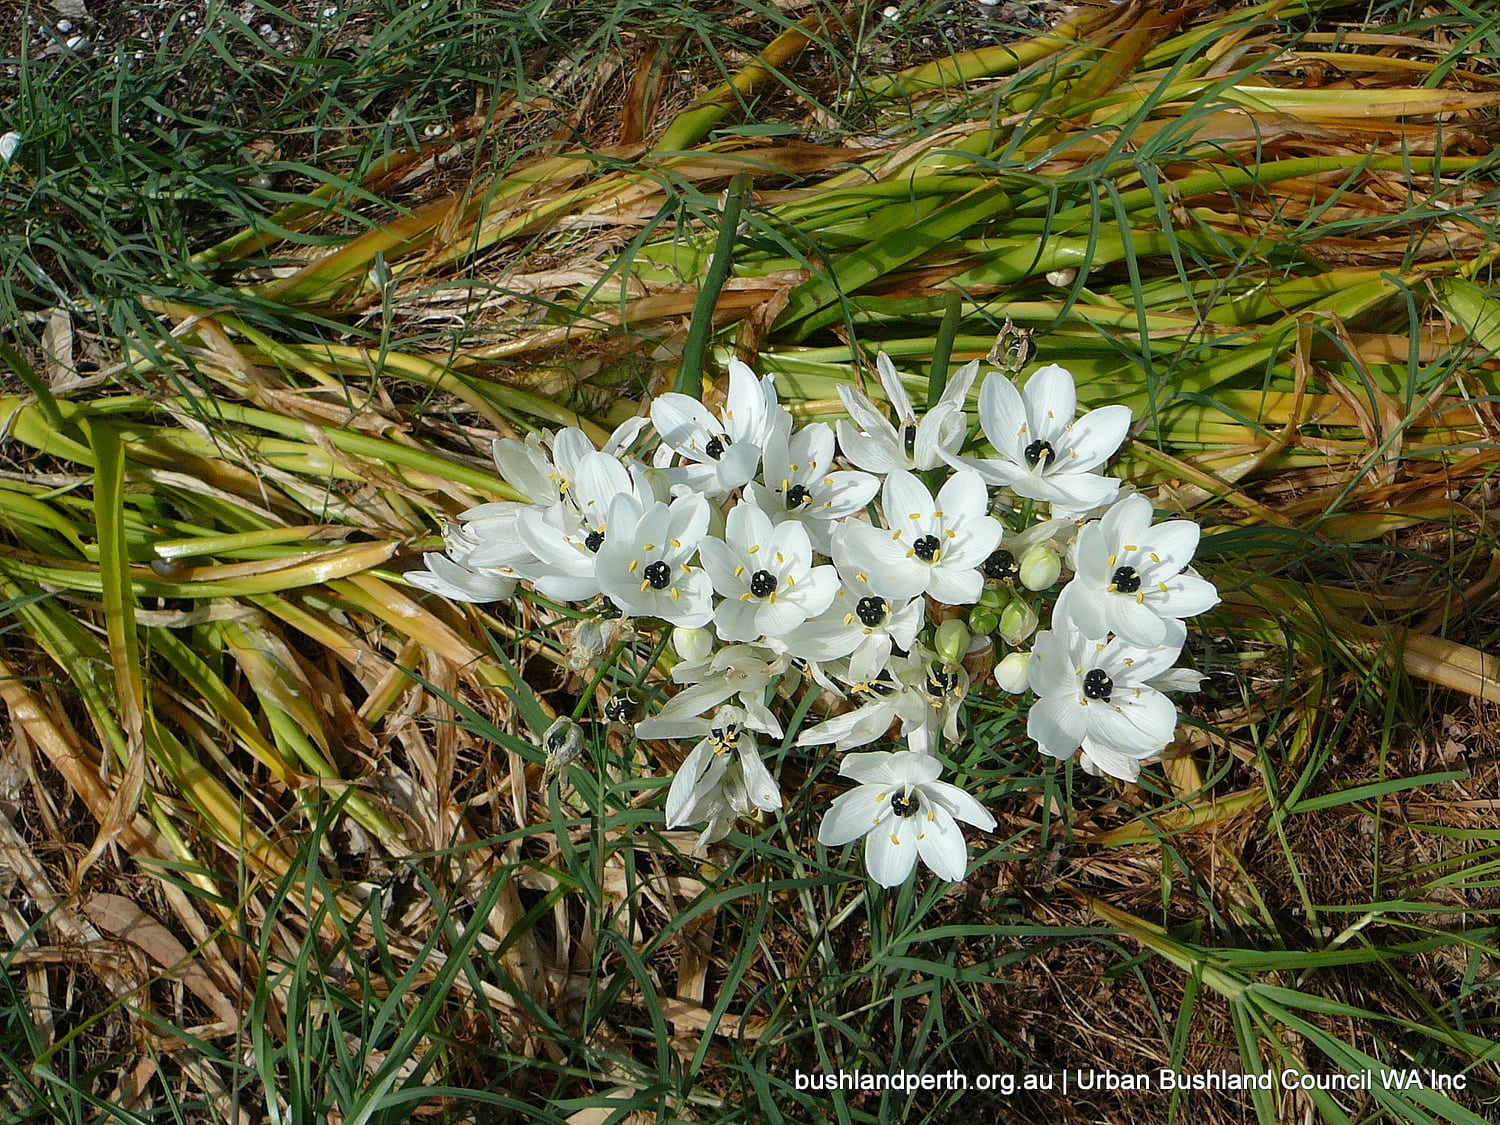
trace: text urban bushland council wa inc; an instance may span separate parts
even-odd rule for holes
[[[995,1073],[954,1071],[793,1071],[793,1088],[799,1091],[904,1092],[927,1091],[961,1091],[994,1092],[1004,1095],[1030,1091],[1067,1092],[1105,1090],[1206,1091],[1295,1090],[1354,1091],[1421,1089],[1458,1092],[1467,1088],[1466,1075],[1425,1069],[1392,1069],[1346,1073],[1312,1074],[1289,1068],[1276,1072],[1248,1073],[1224,1071],[1187,1072],[1163,1068],[1137,1072],[1078,1069],[1049,1072]]]

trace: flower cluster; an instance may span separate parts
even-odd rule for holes
[[[974,676],[989,673],[1004,691],[1035,693],[1026,729],[1043,753],[1064,760],[1079,752],[1085,769],[1131,780],[1172,740],[1178,714],[1164,692],[1197,688],[1198,674],[1175,667],[1187,634],[1182,620],[1216,604],[1216,590],[1190,568],[1199,528],[1187,519],[1153,524],[1153,505],[1101,472],[1129,431],[1129,409],[1110,405],[1078,415],[1073,377],[1062,366],[1043,367],[1020,390],[1003,372],[991,371],[978,389],[981,454],[967,453],[969,394],[980,373],[977,361],[959,369],[927,411],[916,411],[893,364],[883,353],[876,362],[890,417],[853,385],[839,387],[848,422],[794,424],[771,379],[731,360],[725,402],[717,411],[684,394],[662,394],[598,448],[577,428],[494,443],[499,473],[527,499],[485,504],[465,512],[409,582],[450,599],[484,602],[509,598],[522,582],[538,595],[584,608],[573,646],[578,669],[599,665],[616,642],[656,622],[670,629],[670,697],[635,728],[639,737],[693,742],[666,795],[667,827],[703,825],[700,846],[724,837],[737,819],[758,819],[782,807],[782,792],[762,753],[762,742],[787,739],[781,718],[796,700],[813,713],[794,743],[843,753],[839,773],[858,784],[832,802],[818,838],[832,848],[864,838],[866,869],[882,886],[901,884],[921,860],[943,879],[963,879],[968,853],[958,821],[987,831],[995,820],[972,795],[943,780],[942,746],[959,746],[963,704]],[[851,752],[886,740],[895,731],[903,749]],[[1046,631],[1037,632],[1047,600],[1058,586]]]

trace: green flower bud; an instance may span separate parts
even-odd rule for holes
[[[970,631],[976,636],[984,636],[994,632],[999,623],[999,617],[996,612],[981,605],[974,608],[970,613],[968,623]]]
[[[937,655],[944,664],[951,665],[961,662],[967,652],[971,639],[971,632],[965,623],[957,618],[950,618],[941,622],[936,628],[934,638],[934,649]]]
[[[1061,558],[1049,543],[1035,545],[1027,550],[1020,560],[1019,569],[1019,577],[1021,582],[1028,590],[1039,591],[1047,589],[1057,582],[1061,574]]]
[[[1004,607],[1009,597],[1009,591],[998,587],[986,587],[981,594],[978,605],[992,610],[998,614]]]
[[[1039,615],[1027,602],[1017,600],[1010,603],[999,618],[998,628],[1001,638],[1011,646],[1019,645],[1032,635],[1039,623]]]
[[[994,671],[995,678],[999,686],[1004,690],[1011,693],[1021,693],[1029,687],[1028,671],[1030,652],[1012,652],[999,662]]]

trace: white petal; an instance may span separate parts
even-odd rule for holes
[[[942,764],[930,755],[909,751],[892,753],[888,766],[890,775],[895,782],[917,786],[925,786],[935,781],[942,771]]]
[[[868,833],[881,816],[880,803],[876,800],[878,791],[874,786],[862,785],[835,798],[824,817],[818,833],[818,842],[826,847],[842,846]]]
[[[1117,694],[1109,704],[1091,703],[1083,710],[1087,713],[1089,737],[1097,743],[1137,757],[1148,757],[1160,752],[1171,740],[1175,732],[1177,717],[1176,708],[1168,698],[1151,689],[1141,689],[1138,696],[1133,692],[1123,699]]]
[[[846,527],[843,537],[844,557],[840,563],[841,569],[861,571],[868,574],[870,589],[881,596],[893,600],[912,598],[926,590],[929,568],[908,556],[908,547],[893,539],[890,532],[874,528],[866,524],[851,524]]]
[[[955,567],[941,566],[931,569],[925,592],[937,602],[951,606],[971,605],[977,602],[983,592],[983,577],[977,569],[959,569]]]
[[[1083,748],[1082,764],[1089,773],[1102,773],[1129,782],[1137,782],[1140,772],[1140,759],[1086,739]]]
[[[882,351],[877,357],[877,369],[880,381],[899,424],[915,416],[910,399],[890,357]]]
[[[990,443],[1003,458],[1017,466],[1024,465],[1023,452],[1030,439],[1023,440],[1023,433],[1029,429],[1025,406],[1020,393],[1010,381],[998,372],[990,372],[981,389],[979,404],[979,415],[983,430]]]
[[[1078,749],[1088,728],[1087,716],[1072,696],[1053,696],[1035,699],[1028,713],[1027,736],[1037,741],[1042,752],[1054,758],[1067,759]],[[1037,664],[1034,655],[1031,665]]]
[[[892,761],[898,757],[897,753],[884,751],[847,754],[840,763],[839,775],[867,784],[881,786],[894,785],[898,782],[892,771]]]
[[[837,716],[804,731],[798,740],[798,745],[815,745],[832,743],[838,751],[868,744],[884,736],[894,720],[894,707],[883,699]]]
[[[782,808],[782,799],[776,782],[766,767],[751,738],[741,737],[739,759],[746,791],[753,804],[762,811]]]
[[[970,389],[977,377],[980,367],[979,360],[972,360],[951,374],[939,400],[939,406],[953,405],[961,411],[964,409]]]
[[[1195,575],[1185,573],[1166,581],[1167,591],[1154,591],[1148,599],[1149,604],[1157,613],[1174,618],[1184,618],[1206,612],[1220,601],[1218,591],[1213,584]]]
[[[737,566],[741,565],[740,558],[729,545],[714,537],[706,537],[699,545],[699,561],[709,576],[716,592],[723,598],[736,598],[748,588],[748,582],[743,573],[737,578],[734,572]]]
[[[433,552],[424,555],[425,570],[408,571],[404,576],[410,585],[452,600],[467,602],[486,602],[503,600],[513,596],[516,584],[516,579],[474,571],[462,566],[440,553]]]
[[[1200,690],[1202,680],[1207,677],[1192,668],[1173,668],[1149,679],[1144,682],[1158,691],[1178,691],[1195,692]]]
[[[713,465],[718,494],[722,495],[745,484],[754,476],[762,456],[761,448],[756,444],[747,440],[733,441],[719,459]]]
[[[932,496],[914,474],[904,470],[899,470],[888,474],[882,500],[882,506],[887,526],[891,529],[904,528],[909,529],[916,520],[927,520],[936,508]]]
[[[987,831],[995,828],[997,822],[991,813],[974,797],[959,787],[947,782],[933,781],[922,786],[923,794],[931,799],[954,817]]]
[[[927,413],[918,425],[918,430],[913,450],[913,462],[915,467],[925,471],[943,464],[942,449],[955,454],[961,449],[967,434],[967,418],[960,407],[955,404],[948,403],[939,405]]]
[[[937,506],[949,521],[965,520],[985,516],[989,509],[989,494],[981,477],[975,471],[959,471],[954,473],[941,488],[936,499]]]
[[[717,781],[717,776],[710,781],[707,776],[717,762],[717,775],[722,775],[724,765],[713,752],[708,739],[703,739],[689,754],[675,776],[669,790],[666,805],[666,827],[675,828],[687,822],[684,818],[701,795]]]
[[[1077,450],[1078,457],[1069,461],[1074,472],[1090,470],[1113,456],[1123,442],[1131,424],[1131,412],[1128,406],[1115,404],[1098,408],[1089,412],[1075,422],[1070,437],[1073,448]]]
[[[758,640],[764,635],[759,623],[758,614],[762,607],[757,600],[740,600],[736,596],[721,601],[715,609],[713,615],[716,631],[721,640],[733,642],[750,642]]]
[[[939,877],[954,882],[962,881],[966,873],[967,863],[967,851],[962,832],[947,811],[940,806],[933,806],[930,820],[924,812],[913,818],[919,822],[916,826],[916,843],[923,862]]]
[[[1066,639],[1058,632],[1050,630],[1037,634],[1033,642],[1032,658],[1028,665],[1028,676],[1031,689],[1040,697],[1063,695],[1071,697],[1076,694],[1079,686],[1078,679]]]
[[[902,885],[911,874],[918,858],[915,834],[910,824],[910,818],[893,817],[869,833],[866,839],[866,866],[869,874],[880,885],[888,888]]]
[[[1162,644],[1166,637],[1166,626],[1163,618],[1154,607],[1136,599],[1135,595],[1115,593],[1103,595],[1107,599],[1106,610],[1110,630],[1134,645],[1144,648],[1153,648]],[[1078,617],[1074,606],[1074,616],[1082,628],[1083,623]]]
[[[725,419],[730,436],[737,442],[749,442],[758,446],[765,442],[768,432],[769,417],[766,392],[751,367],[733,357],[729,362],[729,388],[726,402]]]
[[[900,436],[890,422],[865,395],[852,386],[841,384],[838,388],[839,395],[846,412],[866,435],[892,446],[899,444]],[[843,444],[843,434],[840,432],[840,446],[847,454],[850,450]]]
[[[670,392],[658,396],[653,400],[650,413],[653,424],[665,443],[680,452],[692,452],[696,456],[702,456],[704,443],[719,430],[718,422],[699,400],[680,393]]]
[[[1076,412],[1076,393],[1074,378],[1067,369],[1054,364],[1040,368],[1029,378],[1023,393],[1028,415],[1037,425],[1038,431],[1033,437],[1045,438],[1073,422]]]

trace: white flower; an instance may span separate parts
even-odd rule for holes
[[[676,392],[659,395],[651,405],[651,419],[663,441],[655,460],[656,467],[666,469],[675,454],[684,464],[668,473],[675,485],[719,499],[749,481],[754,474],[773,428],[789,424],[789,416],[778,406],[772,377],[761,381],[747,365],[735,358],[729,362],[729,388],[724,411],[716,418],[699,400]]]
[[[962,447],[968,427],[964,408],[967,396],[980,367],[977,361],[964,365],[949,379],[937,404],[920,421],[890,357],[881,352],[876,359],[880,382],[897,419],[894,427],[864,394],[848,384],[837,388],[845,408],[859,428],[849,422],[838,422],[838,445],[848,460],[863,469],[882,474],[897,469],[931,469],[943,463],[942,451],[956,455]]]
[[[1128,406],[1112,405],[1097,408],[1076,419],[1076,392],[1071,372],[1052,364],[1035,372],[1022,393],[999,372],[991,372],[981,388],[978,413],[985,435],[1000,457],[992,461],[945,456],[951,465],[976,469],[989,483],[1012,489],[1019,496],[1051,503],[1056,513],[1084,511],[1111,500],[1119,489],[1119,481],[1094,472],[1118,450],[1132,421]]]
[[[574,482],[587,458],[601,456],[581,430],[569,428],[553,433],[528,435],[525,440],[497,439],[493,444],[493,457],[498,471],[506,483],[527,498],[523,501],[498,501],[473,507],[459,516],[476,545],[466,563],[475,567],[525,568],[539,561],[518,533],[517,526],[522,512],[544,517],[563,506],[572,493]],[[580,518],[576,508],[569,523]]]
[[[805,528],[796,521],[775,525],[769,516],[751,503],[740,502],[727,514],[724,540],[705,538],[700,547],[700,559],[712,580],[715,591],[723,598],[713,614],[718,636],[726,641],[784,640],[787,632],[828,608],[838,588],[837,574],[831,565],[812,566],[813,553]]]
[[[896,600],[876,594],[871,586],[869,573],[856,569],[840,572],[842,582],[829,608],[821,615],[808,621],[791,632],[787,639],[788,649],[804,660],[818,662],[848,657],[868,636],[886,637],[885,654],[893,647],[910,650],[925,620],[925,602],[919,597]]]
[[[821,723],[804,729],[797,740],[797,746],[832,744],[839,752],[867,744],[883,737],[898,718],[902,724],[902,732],[916,750],[924,753],[934,748],[927,738],[935,726],[934,709],[922,688],[926,670],[919,660],[891,656],[889,641],[883,634],[867,638],[849,658],[847,673],[838,677],[847,685],[849,698],[857,705]]]
[[[469,561],[479,544],[466,527],[450,523],[445,530],[445,553],[431,552],[424,554],[425,569],[406,572],[404,577],[411,585],[455,601],[478,603],[505,600],[513,595],[517,582],[516,574],[506,569],[476,566]]]
[[[561,501],[548,507],[524,506],[514,513],[514,533],[532,558],[513,561],[510,565],[544,595],[564,601],[583,602],[601,593],[596,573],[596,555],[607,538],[609,506],[617,495],[634,491],[631,473],[611,454],[591,451],[577,462],[574,480]]]
[[[776,683],[790,668],[786,654],[761,645],[732,644],[698,660],[679,663],[672,670],[672,681],[684,686],[655,715],[636,724],[635,733],[642,739],[685,738],[701,733],[701,714],[735,696],[745,713],[743,724],[779,739],[784,734],[780,722],[764,702],[767,688]]]
[[[883,596],[899,600],[925,593],[950,606],[975,603],[983,590],[983,577],[978,569],[1000,542],[1003,526],[988,514],[988,492],[977,473],[959,470],[944,484],[935,500],[915,475],[900,469],[887,476],[881,502],[886,526],[883,530],[864,523],[846,522],[835,537],[834,555],[841,572],[867,572],[871,589]]]
[[[699,842],[700,847],[725,835],[733,818],[781,808],[783,802],[775,780],[763,764],[754,736],[744,725],[744,714],[732,706],[719,709],[712,720],[702,719],[698,724],[704,735],[684,761],[669,789],[666,805],[666,827],[672,828],[708,820],[708,826]]]
[[[1027,733],[1045,754],[1066,761],[1081,747],[1089,760],[1113,776],[1132,781],[1138,777],[1140,762],[1159,754],[1173,738],[1177,720],[1176,706],[1151,683],[1169,671],[1180,652],[1186,633],[1181,621],[1169,620],[1167,644],[1144,648],[1121,638],[1102,640],[1086,637],[1059,608],[1054,614],[1053,629],[1037,635],[1027,669],[1030,686],[1037,696],[1028,715]]]
[[[708,530],[709,504],[702,495],[683,495],[669,506],[656,500],[644,507],[633,494],[616,495],[608,511],[609,532],[596,555],[596,571],[601,591],[623,612],[632,616],[660,618],[674,625],[705,626],[713,616],[711,583],[702,569],[688,564]]]
[[[497,439],[492,446],[493,459],[502,478],[534,504],[545,507],[559,502],[570,487],[579,461],[597,450],[584,432],[575,428],[566,428],[555,433],[529,434],[524,441],[513,439]]]
[[[942,768],[938,759],[912,751],[853,753],[842,761],[839,773],[860,783],[855,789],[836,798],[821,824],[818,841],[826,847],[838,847],[865,836],[865,863],[871,878],[886,888],[902,884],[913,871],[918,857],[943,880],[962,881],[967,869],[967,850],[958,820],[988,831],[995,827],[995,819],[976,799],[955,785],[937,780]]]
[[[1200,528],[1190,520],[1173,520],[1151,527],[1153,505],[1142,495],[1133,495],[1120,499],[1099,521],[1081,528],[1073,549],[1075,577],[1064,590],[1069,615],[1084,635],[1101,638],[1113,633],[1137,645],[1147,648],[1165,643],[1168,621],[1205,612],[1219,601],[1216,588],[1187,567],[1199,543]]]
[[[405,578],[411,585],[455,601],[479,603],[505,600],[513,595],[517,579],[498,574],[492,570],[478,570],[467,567],[442,553],[432,552],[424,554],[425,569],[406,572]]]
[[[23,140],[23,134],[16,131],[9,131],[0,137],[0,164],[9,163]]]
[[[792,521],[803,523],[815,550],[829,554],[833,528],[838,521],[864,510],[881,486],[878,478],[863,472],[831,469],[835,450],[833,430],[825,423],[812,423],[791,435],[776,429],[769,436],[763,458],[762,481],[751,481],[747,487],[751,499],[777,523]]]

